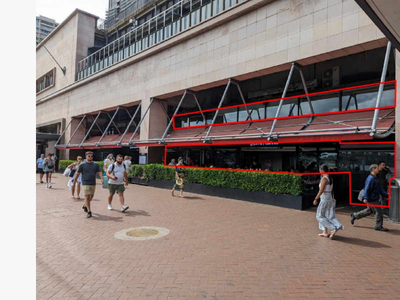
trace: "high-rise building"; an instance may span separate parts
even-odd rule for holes
[[[38,45],[46,36],[50,34],[50,32],[54,30],[59,24],[54,20],[40,15],[41,16],[36,17],[36,45]]]

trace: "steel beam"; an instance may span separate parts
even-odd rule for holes
[[[168,123],[171,119],[168,115],[167,111],[162,103],[162,101],[158,100],[160,101],[157,101],[162,108],[164,112],[165,116],[166,115]]]
[[[112,119],[110,115],[107,111],[107,114],[111,120],[118,133],[121,134],[121,133],[118,128],[114,121],[113,122],[114,117],[114,115]],[[119,106],[117,109],[117,112],[120,108]]]
[[[385,56],[383,69],[382,71],[379,89],[376,104],[376,108],[379,108],[384,88],[384,84],[381,83],[385,81],[390,56],[391,48],[391,43],[389,40],[388,42]],[[379,114],[379,110],[380,109],[375,109],[374,113],[373,122],[371,127],[371,131],[370,136],[374,136],[376,133],[376,128]]]
[[[300,74],[304,89],[307,96],[306,96],[307,98],[311,113],[314,114],[314,110],[309,96],[308,95],[308,91],[305,80],[303,74],[302,69],[300,68],[298,69]]]
[[[141,103],[142,105],[141,101],[140,103],[135,111],[134,115],[132,116],[130,121],[127,126],[122,136],[117,144],[117,145],[121,145],[122,141],[129,129],[132,123],[135,123],[134,121],[133,121],[136,116],[138,112],[141,107]],[[139,127],[135,124],[136,128]],[[128,114],[130,115],[129,112]]]
[[[278,118],[283,104],[283,99],[286,95],[293,73],[295,67],[295,63],[292,63],[292,64],[287,81],[278,107],[271,129],[268,140],[269,139],[270,139],[276,126],[277,120],[276,118]]]
[[[84,138],[82,140],[78,147],[81,147],[84,142],[88,136],[94,125],[99,117],[101,113],[101,110],[97,115],[93,122]]]
[[[198,107],[201,112],[202,117],[203,117],[204,124],[206,125],[206,118],[203,112],[202,111],[201,107],[197,98],[197,97],[196,93],[193,92],[189,90],[187,92],[193,96]]]
[[[172,117],[166,129],[163,134],[159,143],[164,143],[164,141],[170,127],[171,127],[173,119],[173,117]],[[177,113],[187,93],[187,91],[186,89],[178,104],[177,108],[176,108],[174,113],[173,115],[174,117]]]
[[[70,139],[66,145],[67,148],[70,143],[72,139],[76,133],[78,129],[82,123],[85,118],[86,118],[86,113],[83,118],[81,120],[77,127],[73,133]]]
[[[224,101],[232,81],[232,79],[229,79],[228,83],[226,87],[222,97],[219,103],[218,108],[215,112],[212,122],[206,134],[206,136],[204,140],[204,143],[206,143],[208,139],[208,137],[212,129],[212,127],[215,122],[219,111],[218,109],[221,108],[222,105]]]
[[[150,103],[141,119],[138,124],[138,125],[132,135],[128,143],[131,145],[132,143],[132,141],[135,135],[139,129],[142,123],[150,108],[154,100],[154,98],[151,98],[151,99]]]
[[[65,128],[60,136],[56,142],[54,146],[55,149],[68,128],[72,122],[74,118],[71,118],[70,122],[68,124]]]
[[[117,107],[117,109],[114,114],[112,118],[110,117],[111,119],[107,126],[98,142],[96,144],[97,148],[100,144],[100,143],[106,134],[109,127],[113,121],[118,112],[120,108],[121,107]],[[109,115],[108,112],[107,114]]]
[[[240,87],[239,82],[233,79],[231,79],[233,84],[235,84],[238,89],[239,93],[243,103],[246,104],[247,104],[243,95]],[[252,120],[251,115],[248,109],[247,105],[245,105],[245,108],[247,112],[248,116],[249,119]]]

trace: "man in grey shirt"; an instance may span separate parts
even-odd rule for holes
[[[82,174],[82,185],[84,193],[85,199],[85,203],[82,208],[87,214],[88,218],[92,217],[90,206],[90,202],[93,198],[95,190],[96,184],[96,172],[100,176],[102,185],[104,182],[102,173],[98,164],[93,161],[93,152],[87,151],[85,154],[86,162],[80,164],[74,178],[72,185],[74,187],[79,176]]]

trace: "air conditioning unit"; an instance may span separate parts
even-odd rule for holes
[[[340,82],[340,77],[339,66],[338,66],[325,70],[324,75],[323,73],[322,86],[325,88],[334,87],[339,86]]]

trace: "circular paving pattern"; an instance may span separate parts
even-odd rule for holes
[[[125,229],[115,233],[114,236],[115,238],[123,240],[146,240],[159,238],[167,235],[171,232],[166,228],[150,226],[144,226],[142,227],[138,227]]]

